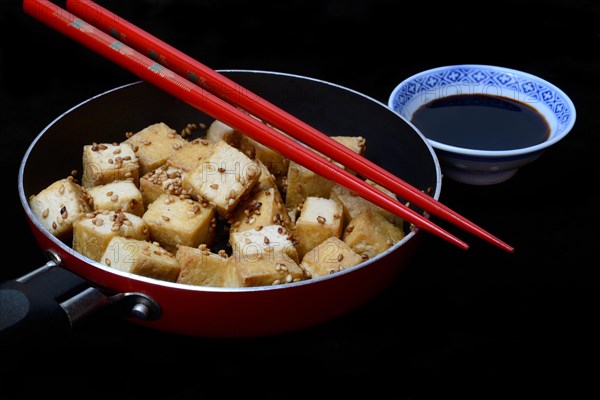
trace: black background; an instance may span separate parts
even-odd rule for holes
[[[577,121],[570,135],[508,181],[494,186],[468,186],[444,179],[441,201],[516,247],[512,255],[454,229],[473,246],[466,253],[434,237],[427,238],[404,275],[376,299],[345,316],[313,328],[277,336],[232,340],[183,337],[149,330],[102,314],[84,321],[65,337],[42,339],[13,346],[0,344],[0,400],[28,398],[39,391],[78,394],[79,398],[131,399],[156,395],[170,399],[206,397],[205,388],[218,389],[221,396],[237,388],[271,398],[290,398],[302,388],[319,393],[313,386],[327,382],[338,390],[369,382],[346,377],[377,377],[371,389],[390,388],[394,398],[417,399],[474,398],[540,398],[566,387],[568,399],[597,378],[598,298],[597,250],[600,238],[598,205],[600,112],[600,8],[595,1],[455,2],[435,4],[424,1],[363,0],[247,1],[196,1],[98,1],[106,7],[213,68],[261,69],[307,75],[347,86],[384,102],[395,85],[409,75],[434,66],[468,63],[491,64],[524,70],[555,83],[571,97],[577,108]],[[24,14],[19,1],[0,0],[0,159],[4,179],[3,207],[4,259],[0,268],[0,281],[18,277],[46,262],[29,231],[17,194],[17,172],[22,156],[34,137],[59,114],[93,95],[138,79]],[[212,377],[232,377],[226,385],[217,384]],[[238,384],[243,376],[253,379],[251,386]]]

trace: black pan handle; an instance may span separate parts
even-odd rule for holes
[[[0,341],[15,339],[19,340],[34,337],[68,333],[78,320],[109,305],[115,309],[122,316],[151,320],[160,317],[160,308],[149,296],[139,293],[122,293],[109,295],[91,286],[89,282],[60,266],[60,259],[54,253],[50,253],[50,260],[42,267],[18,279],[0,284]]]

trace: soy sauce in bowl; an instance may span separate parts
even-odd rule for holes
[[[428,139],[451,146],[489,151],[519,149],[539,144],[549,139],[550,133],[550,126],[544,117],[532,107],[519,101],[502,96],[482,94],[460,94],[435,99],[421,106],[414,112],[411,121]]]

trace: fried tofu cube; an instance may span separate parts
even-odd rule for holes
[[[259,229],[251,229],[239,232],[235,232],[230,235],[229,241],[232,248],[232,257],[243,258],[262,256],[267,257],[274,253],[283,253],[288,258],[296,263],[299,263],[299,256],[292,236],[286,229],[279,225],[266,225]]]
[[[125,142],[135,147],[139,162],[140,169],[139,174],[141,176],[163,165],[167,160],[189,142],[183,138],[174,130],[164,123],[160,122],[155,124],[150,125],[129,137]]]
[[[87,191],[89,195],[93,200],[93,210],[119,210],[136,215],[141,217],[145,210],[141,192],[135,184],[130,180],[124,181],[114,181],[110,183],[89,188]]]
[[[291,208],[299,206],[308,197],[321,197],[325,198],[329,197],[330,191],[334,184],[333,182],[306,168],[290,160],[287,176],[286,189],[285,188],[286,198],[286,207]]]
[[[214,120],[209,126],[206,133],[206,141],[213,143],[217,143],[223,141],[234,147],[239,148],[241,133],[233,128],[229,126],[218,120]]]
[[[29,204],[33,213],[38,221],[53,235],[57,237],[62,237],[72,232],[73,223],[91,210],[89,197],[86,191],[72,179],[66,178],[57,181],[48,186],[37,194],[29,198]]]
[[[157,198],[163,194],[167,194],[179,196],[183,193],[183,180],[185,176],[185,172],[179,168],[165,164],[155,170],[148,172],[140,178],[140,189],[145,207],[154,202]]]
[[[366,139],[361,136],[332,136],[331,138],[348,148],[354,152],[362,156],[366,150]],[[349,172],[356,175],[355,171],[336,162],[337,165],[344,168]]]
[[[242,135],[240,141],[240,150],[251,159],[260,160],[275,177],[285,175],[287,172],[289,164],[289,159],[288,159],[279,153],[245,135]]]
[[[214,240],[216,223],[214,207],[202,204],[196,201],[166,194],[162,194],[152,203],[148,207],[142,218],[149,226],[151,239],[158,242],[169,251],[175,253],[178,245],[196,247],[200,244],[209,244]]]
[[[83,255],[95,261],[102,262],[101,258],[108,244],[113,237],[118,236],[141,240],[149,240],[149,229],[146,223],[138,216],[130,213],[110,211],[97,211],[88,214],[74,223],[73,230],[73,249]]]
[[[275,285],[300,281],[305,279],[304,272],[295,261],[287,257],[285,253],[274,252],[269,254],[247,254],[241,257],[231,256],[228,260],[228,265],[230,276],[230,286],[249,287]]]
[[[247,197],[260,177],[260,168],[256,163],[241,152],[225,142],[221,141],[215,144],[213,152],[205,161],[188,173],[184,179],[184,187],[192,196],[201,197],[215,205],[218,213],[226,218],[230,213],[243,198]]]
[[[137,185],[140,174],[139,167],[139,160],[132,146],[126,143],[117,144],[111,143],[92,144],[84,146],[83,151],[83,170],[82,185],[86,188],[90,188],[94,186],[103,185],[114,181],[131,179]]]
[[[213,253],[206,249],[202,250],[198,248],[194,248],[180,245],[177,250],[175,256],[180,266],[180,273],[177,282],[180,283],[200,286],[223,287],[229,286],[228,271],[227,261],[228,257]]]
[[[371,209],[365,209],[364,211],[352,219],[344,231],[343,240],[354,251],[365,258],[372,258],[388,249],[394,244],[402,239],[405,235],[403,229],[389,221],[381,214]]]
[[[366,209],[371,209],[383,215],[384,217],[398,226],[403,226],[403,218],[378,206],[363,198],[345,187],[336,184],[332,188],[329,197],[339,202],[343,205],[344,213],[344,218],[347,223],[360,214]],[[387,189],[367,179],[366,183],[378,189],[392,198],[396,199],[395,194]]]
[[[324,276],[350,268],[359,264],[364,261],[362,257],[351,249],[347,244],[337,237],[330,237],[304,255],[300,265],[308,277],[314,278]]]
[[[213,149],[213,144],[206,140],[200,139],[196,139],[187,143],[178,151],[173,154],[166,162],[167,165],[179,168],[185,172],[189,172],[200,164],[204,160],[209,157]]]
[[[311,196],[305,199],[295,226],[295,236],[299,243],[297,247],[300,258],[303,259],[304,255],[329,237],[341,237],[343,229],[343,208],[341,204],[331,199]]]
[[[290,160],[285,182],[283,183],[286,187],[282,190],[286,197],[286,206],[289,208],[298,207],[308,196],[328,198],[334,183],[320,175],[318,171],[312,171]],[[363,137],[339,136],[331,137],[358,154],[363,154],[366,148],[366,141]],[[343,167],[339,163],[333,162],[338,166]],[[354,173],[351,169],[345,168],[350,172]],[[329,156],[323,158],[330,160]]]
[[[254,187],[253,191],[258,191],[267,190],[271,188],[280,188],[275,178],[264,164],[260,160],[256,160],[256,162],[259,167],[261,172],[260,177]]]
[[[180,271],[180,267],[174,255],[155,243],[117,236],[112,238],[101,258],[101,263],[118,270],[165,281],[176,282]]]
[[[331,138],[348,148],[354,152],[360,155],[364,155],[366,148],[366,139],[361,136],[332,136]]]
[[[292,232],[294,228],[283,202],[283,199],[276,188],[271,188],[266,190],[253,193],[251,196],[238,206],[231,217],[228,221],[231,225],[230,234],[251,229],[261,230],[265,225],[279,225],[285,228],[287,232]]]

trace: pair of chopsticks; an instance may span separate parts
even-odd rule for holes
[[[225,77],[93,2],[85,0],[67,0],[67,11],[46,0],[24,0],[23,10],[30,15],[174,96],[280,153],[284,156],[330,180],[342,185],[371,202],[403,218],[417,227],[434,234],[465,250],[469,248],[468,244],[434,224],[429,219],[367,184],[362,180],[297,142],[251,116],[255,116],[354,171],[388,189],[431,214],[446,220],[508,252],[514,252],[513,248],[431,197],[363,157],[358,155],[329,137]]]

